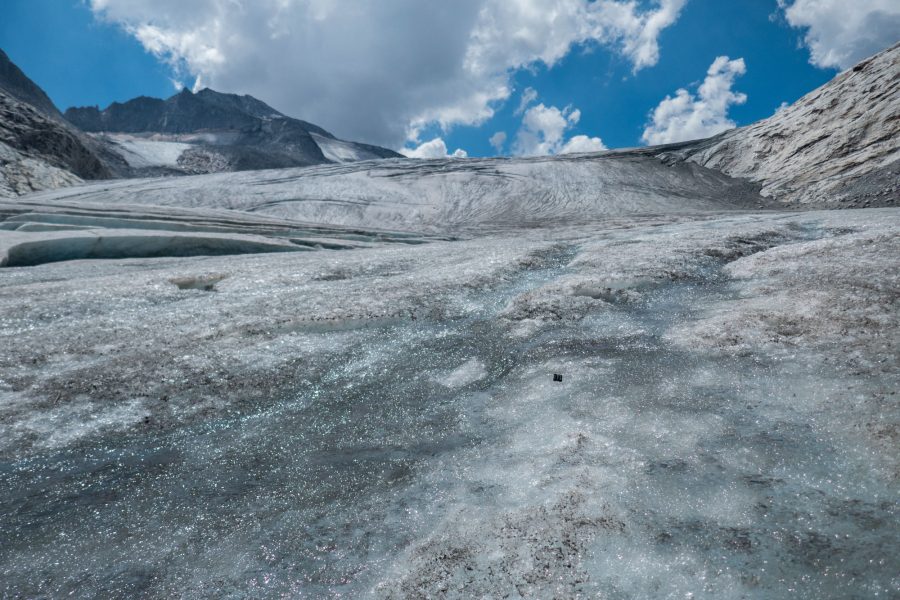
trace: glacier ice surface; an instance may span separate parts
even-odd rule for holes
[[[793,598],[891,597],[900,591],[898,547],[898,315],[900,210],[882,209],[846,212],[738,213],[620,218],[583,225],[504,231],[420,245],[375,244],[355,250],[210,257],[69,261],[0,271],[0,570],[0,594],[11,596],[351,597],[414,598],[464,597]]]

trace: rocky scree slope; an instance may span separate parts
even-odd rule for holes
[[[900,43],[860,63],[771,117],[749,126],[732,130],[708,139],[661,149],[661,156],[676,160],[689,160],[735,177],[745,178],[762,185],[761,194],[786,203],[841,207],[893,206],[900,204],[900,57]]]

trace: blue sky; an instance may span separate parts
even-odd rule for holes
[[[168,67],[146,51],[140,43],[116,25],[98,22],[88,6],[77,0],[3,0],[3,18],[0,22],[0,46],[28,76],[44,89],[62,111],[71,106],[98,105],[104,107],[114,101],[124,101],[140,95],[169,96],[173,90]]]
[[[731,107],[729,115],[739,126],[770,116],[784,100],[789,103],[830,80],[837,70],[816,68],[809,63],[809,53],[800,45],[801,32],[791,28],[781,19],[769,20],[776,11],[776,3],[763,0],[694,0],[686,5],[677,23],[663,32],[660,38],[660,62],[632,76],[630,63],[602,48],[575,51],[553,69],[537,68],[534,73],[522,71],[515,78],[517,88],[534,87],[543,103],[561,107],[571,104],[581,110],[581,120],[570,133],[598,136],[611,148],[639,145],[648,114],[666,95],[674,94],[678,88],[695,85],[702,81],[708,67],[717,56],[744,57],[747,73],[736,80],[735,89],[748,95],[747,103]],[[460,128],[445,137],[448,146],[465,148],[474,154],[488,154],[492,152],[485,135]],[[514,131],[516,102],[510,102],[497,116],[496,129]]]
[[[724,118],[740,126],[771,115],[782,102],[791,102],[834,77],[839,65],[814,65],[810,62],[815,19],[842,17],[803,13],[809,28],[790,23],[776,0],[688,0],[672,24],[662,29],[655,41],[659,49],[657,63],[635,70],[635,60],[614,43],[594,41],[572,43],[564,55],[550,66],[540,59],[510,58],[503,73],[490,75],[496,81],[506,77],[508,92],[455,120],[442,117],[441,95],[427,96],[446,82],[426,82],[429,64],[441,65],[457,60],[450,51],[421,59],[424,63],[399,63],[397,79],[388,68],[374,86],[409,88],[409,94],[388,96],[378,105],[380,90],[373,90],[371,103],[358,91],[342,99],[342,89],[357,86],[350,59],[333,50],[334,62],[326,71],[306,56],[311,43],[290,62],[276,65],[265,53],[248,67],[246,50],[237,62],[213,41],[201,48],[209,54],[210,47],[226,56],[206,60],[182,43],[175,52],[170,34],[184,33],[177,27],[195,17],[200,24],[204,15],[176,14],[178,4],[167,0],[150,1],[137,13],[133,6],[141,1],[117,4],[117,0],[94,0],[94,6],[78,0],[4,0],[4,18],[0,23],[0,47],[63,108],[75,105],[106,105],[141,95],[168,96],[174,93],[173,78],[191,85],[197,72],[220,91],[251,93],[289,115],[314,121],[342,136],[396,146],[404,143],[397,135],[419,113],[429,115],[418,123],[414,137],[404,142],[410,147],[439,136],[448,149],[463,148],[470,156],[495,155],[488,138],[500,130],[508,135],[502,153],[515,152],[514,138],[523,126],[523,112],[518,110],[522,92],[530,87],[538,94],[530,106],[556,107],[565,118],[577,108],[580,118],[568,119],[564,136],[598,136],[608,148],[638,146],[651,113],[663,99],[682,87],[694,95],[716,57],[743,58],[745,72],[733,75],[733,92],[747,95],[745,103],[729,103]],[[279,15],[287,38],[315,39],[333,16],[301,23],[309,13],[297,14],[295,27],[290,15]],[[243,34],[245,49],[259,39],[260,48],[267,48],[274,34],[236,25],[229,39]],[[460,35],[434,41],[451,49],[454,40],[469,36],[473,21],[460,17]],[[455,88],[464,87],[469,80],[456,64],[445,66]],[[374,39],[372,53],[386,52],[385,62],[403,60],[380,39]],[[414,28],[426,17],[412,15],[410,24],[396,26]],[[653,11],[656,2],[639,3],[637,10]],[[485,108],[494,114],[487,118],[470,116]],[[132,33],[138,26],[152,24],[143,34]],[[453,99],[459,106],[468,106],[466,97]],[[330,106],[350,103],[360,97],[360,106]],[[335,82],[331,75],[334,71],[347,73]],[[881,36],[889,40],[897,31],[889,30]],[[272,71],[266,79],[259,71]],[[378,121],[383,127],[368,126]]]

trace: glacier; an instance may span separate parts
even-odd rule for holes
[[[366,247],[271,254],[64,261],[0,271],[0,336],[6,349],[0,360],[0,467],[3,543],[0,553],[4,595],[416,597],[844,597],[894,593],[898,590],[897,527],[898,315],[900,209],[849,211],[737,211],[617,217],[580,224],[493,231],[414,245],[372,240]]]
[[[900,197],[897,177],[898,45],[761,123],[703,141],[551,158],[340,161],[368,157],[331,139],[329,164],[300,168],[122,180],[67,180],[20,152],[7,162],[9,192],[0,209],[0,597],[416,598],[887,598],[900,596],[900,452]],[[140,160],[171,162],[174,153],[136,143]]]

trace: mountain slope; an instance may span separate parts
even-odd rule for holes
[[[118,157],[106,155],[102,146],[79,131],[65,120],[45,92],[31,80],[0,49],[0,196],[12,197],[36,191],[74,185],[85,179],[110,178],[116,171]]]
[[[122,178],[281,168],[401,156],[395,152],[375,146],[340,140],[316,125],[286,116],[255,98],[204,90],[196,94],[186,90],[166,100],[142,97],[123,103],[114,103],[103,112],[95,107],[68,109],[65,119],[44,91],[32,81],[0,49],[0,194],[7,197],[78,184],[84,179]]]
[[[673,198],[713,199],[711,180],[725,186],[717,200],[727,206],[737,197],[745,207],[771,203],[842,207],[897,205],[900,198],[900,44],[865,61],[766,120],[704,140],[596,155],[532,160],[507,159],[389,162],[375,168],[329,167],[307,171],[253,175],[176,183],[134,182],[116,186],[107,196],[105,187],[78,191],[98,202],[118,202],[139,196],[142,203],[198,205],[208,190],[219,190],[204,204],[212,207],[240,195],[240,210],[278,212],[290,217],[351,225],[375,218],[374,225],[428,228],[487,223],[488,216],[512,215],[515,222],[552,216],[553,206],[563,206],[572,219],[617,214],[632,201],[636,211],[666,210]],[[98,153],[102,153],[109,171],[120,176],[154,176],[162,174],[196,174],[316,165],[331,162],[348,162],[400,155],[381,148],[340,140],[318,126],[288,117],[255,98],[204,90],[195,94],[186,90],[166,100],[140,98],[106,108],[69,109],[65,115],[86,130],[97,132],[85,141]],[[730,179],[745,179],[758,186],[764,199]],[[659,177],[660,168],[677,167],[667,182]],[[654,181],[648,188],[642,179],[647,176]]]
[[[36,191],[72,186],[82,182],[82,179],[67,170],[56,167],[46,161],[21,152],[4,143],[0,142],[0,198],[13,198]]]
[[[95,152],[74,129],[0,90],[0,195],[13,196],[41,190],[74,185],[84,179],[98,179],[111,177],[111,172]]]
[[[220,93],[206,88],[194,94],[187,89],[167,99],[142,97],[123,103],[114,103],[102,111],[96,107],[70,108],[65,112],[65,118],[84,131],[95,133],[134,168],[139,175],[146,174],[146,168],[167,169],[175,173],[196,173],[294,167],[336,162],[399,157],[397,153],[384,148],[340,140],[316,125],[286,116],[253,97]],[[173,144],[186,145],[176,154]]]
[[[15,99],[30,105],[45,115],[58,120],[62,120],[62,115],[44,91],[28,77],[24,73],[20,68],[11,61],[4,51],[0,48],[0,88]]]
[[[863,206],[896,205],[900,199],[900,73],[900,43],[857,65],[769,118],[749,126],[663,152],[679,159],[686,159],[736,177],[746,178],[762,185],[762,194],[785,202],[846,206]]]

